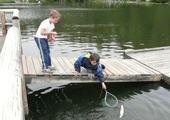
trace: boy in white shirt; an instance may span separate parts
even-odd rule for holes
[[[41,23],[37,31],[35,36],[34,37],[36,43],[40,51],[40,53],[42,61],[43,72],[52,73],[53,70],[56,70],[54,66],[53,68],[51,65],[51,62],[50,51],[48,43],[47,35],[53,35],[51,36],[57,35],[57,32],[53,31],[54,27],[55,28],[54,24],[58,22],[61,16],[59,12],[55,10],[52,10],[48,19],[46,19],[43,21]]]

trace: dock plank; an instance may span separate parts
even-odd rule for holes
[[[23,62],[25,68],[24,69],[28,70],[28,73],[25,72],[25,75],[29,76],[33,76],[34,80],[42,76],[43,81],[45,81],[49,82],[57,80],[58,81],[62,80],[73,82],[98,82],[98,81],[97,77],[90,73],[82,72],[78,74],[75,74],[71,72],[74,71],[74,63],[77,59],[78,58],[60,57],[53,57],[51,58],[52,62],[52,65],[56,67],[57,70],[52,73],[54,74],[50,74],[50,78],[46,73],[41,72],[41,65],[42,67],[41,59],[38,57],[25,56],[25,62]],[[142,81],[157,81],[162,78],[161,77],[160,73],[142,64],[135,60],[115,59],[102,59],[101,58],[100,63],[104,64],[106,68],[103,71],[103,72],[105,76],[106,82],[119,82]]]
[[[149,70],[150,71],[152,71],[152,73],[159,74],[161,73],[157,71],[152,69],[152,68],[141,63],[136,61],[137,60],[132,59],[132,61],[136,63],[137,64],[138,64],[143,67]]]
[[[64,70],[60,64],[56,59],[57,58],[51,58],[53,63],[56,68],[58,72],[58,74],[63,75],[61,74],[66,74],[65,70]]]
[[[169,72],[170,65],[169,60],[170,62],[170,54],[169,56],[170,51],[170,47],[168,46],[169,47],[159,48],[151,48],[146,50],[144,49],[139,50],[135,51],[125,52],[124,56],[126,57],[124,58],[132,58],[132,59],[141,63],[146,66],[150,67],[152,69],[151,71],[156,74],[162,73],[163,75],[162,77],[167,80],[164,81],[169,81],[170,84],[170,70]]]
[[[124,74],[113,66],[115,65],[110,65],[106,60],[102,60],[102,62],[109,71],[113,71],[111,72],[115,75],[122,75]]]
[[[26,75],[30,74],[28,72],[26,61],[26,56],[22,55],[22,59],[23,69],[24,74]]]
[[[41,65],[38,57],[33,57],[35,58],[32,58],[35,69],[37,75],[44,75],[44,73],[42,71],[42,66]]]
[[[134,75],[138,75],[139,73],[135,71],[135,70],[128,66],[126,62],[124,60],[120,61],[121,60],[116,60],[120,65],[121,63],[121,66],[125,69],[127,69],[125,70],[129,72],[129,74]]]
[[[67,57],[63,58],[65,57],[60,58],[64,61],[72,73],[73,70],[74,72],[74,67],[72,63],[68,60],[70,58],[65,58]]]
[[[124,68],[125,67],[121,65],[123,64],[121,64],[114,59],[115,60],[111,59],[108,59],[108,62],[110,62],[110,64],[114,64],[115,66],[114,67],[124,74],[127,75],[129,75],[130,74],[128,70]],[[118,60],[122,62],[124,60]]]
[[[106,68],[105,64],[102,63],[104,62],[101,62],[105,59],[100,59],[100,63],[104,65],[105,66],[105,67],[104,71],[103,69],[104,75],[110,76],[115,75],[110,71],[107,69],[109,68]]]
[[[144,74],[149,74],[153,72],[149,71],[143,67],[138,64],[137,64],[130,59],[129,58],[128,62],[131,63],[131,64],[134,68],[134,65],[136,69],[134,70],[139,70]]]
[[[141,70],[140,72],[139,70],[134,67],[136,66],[134,66],[127,61],[124,61],[124,63],[128,68],[129,69],[135,73],[136,75],[140,75],[141,74]]]
[[[27,56],[26,58],[26,62],[28,70],[28,73],[31,75],[37,75],[35,69],[32,59],[32,57],[31,56]]]
[[[61,58],[57,57],[56,58],[56,59],[60,64],[62,68],[67,74],[68,75],[73,75],[72,71],[69,69],[67,65]]]

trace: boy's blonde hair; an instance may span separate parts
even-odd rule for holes
[[[59,12],[55,10],[51,10],[50,15],[50,17],[57,18],[59,17],[60,19],[61,16]]]

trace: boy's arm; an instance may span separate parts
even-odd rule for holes
[[[86,53],[82,55],[75,61],[74,65],[75,71],[72,73],[76,73],[76,71],[79,72],[81,71],[80,66],[82,65],[82,61],[86,54]]]
[[[102,88],[105,89],[106,89],[106,86],[104,82],[105,82],[104,73],[103,75],[102,69],[98,66],[97,70],[96,70],[95,74],[98,78],[102,85]]]
[[[79,59],[77,59],[74,64],[75,72],[76,70],[79,74],[80,70],[80,64],[78,60]]]
[[[57,32],[53,31],[47,32],[46,29],[42,28],[40,32],[41,35],[48,35],[52,34],[53,35],[57,35]]]
[[[105,80],[104,76],[102,71],[100,71],[95,74],[98,78],[101,83],[103,83]]]

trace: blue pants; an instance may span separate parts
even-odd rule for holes
[[[49,65],[50,66],[51,66],[51,62],[50,51],[48,43],[48,40],[45,38],[40,38],[34,37],[36,43],[40,51],[40,53],[42,61],[42,67],[43,69],[47,69]]]

